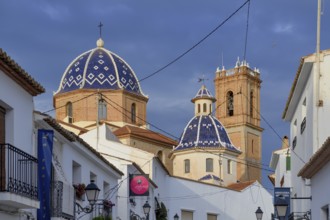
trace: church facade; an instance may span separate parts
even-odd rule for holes
[[[260,164],[261,158],[261,139],[262,129],[260,125],[260,87],[261,83],[259,71],[250,69],[245,62],[237,62],[235,68],[228,70],[217,70],[214,81],[215,89],[215,98],[211,94],[204,84],[192,100],[195,110],[195,115],[184,129],[183,134],[179,142],[149,129],[147,121],[147,104],[149,97],[143,93],[136,75],[128,63],[116,54],[104,48],[104,41],[100,38],[97,42],[97,47],[81,54],[70,63],[63,74],[59,87],[53,98],[57,121],[65,128],[79,135],[83,134],[96,128],[104,123],[122,143],[151,153],[159,158],[171,174],[190,179],[224,186],[241,181],[261,180]]]

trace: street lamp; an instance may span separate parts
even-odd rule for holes
[[[146,215],[146,219],[149,220],[149,215],[151,206],[149,204],[147,200],[146,202],[143,206],[143,210],[145,215]]]
[[[280,219],[286,216],[286,212],[287,212],[288,205],[284,199],[278,199],[276,204],[275,205],[275,209],[277,213],[277,215]]]
[[[87,213],[91,213],[93,210],[95,204],[98,198],[98,197],[100,190],[96,184],[95,185],[94,180],[91,180],[91,183],[87,185],[87,186],[85,189],[86,196],[88,201],[89,201],[90,206],[82,207],[79,203],[75,202],[78,208],[76,212],[79,214],[81,212]]]
[[[98,198],[100,190],[96,184],[95,185],[94,180],[91,180],[91,183],[87,185],[87,187],[85,189],[87,199],[89,202],[92,207],[96,202]]]
[[[263,212],[259,206],[255,213],[256,215],[257,220],[262,220],[263,214]]]
[[[179,220],[179,217],[176,213],[174,216],[174,220]]]

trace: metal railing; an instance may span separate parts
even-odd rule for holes
[[[51,201],[51,217],[58,217],[64,219],[70,219],[68,220],[74,219],[74,216],[63,212],[63,182],[59,181],[54,181],[52,182]]]
[[[38,200],[38,181],[37,177],[38,169],[38,160],[34,157],[21,150],[10,144],[0,144],[0,192],[9,192],[13,193],[36,200]]]

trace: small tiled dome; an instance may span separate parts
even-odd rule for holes
[[[180,139],[180,143],[174,150],[174,151],[187,149],[192,148],[222,148],[227,149],[233,151],[240,152],[231,142],[225,129],[221,123],[218,119],[211,115],[202,115],[200,116],[196,116],[192,118],[185,128],[183,133]]]
[[[102,39],[97,40],[97,47],[80,55],[72,61],[65,71],[62,77],[58,91],[55,93],[63,93],[79,89],[107,89],[118,90],[122,89],[132,93],[144,96],[139,84],[137,77],[131,67],[120,57],[114,53],[104,48],[103,49],[104,43]]]
[[[183,133],[180,139],[180,143],[174,150],[174,151],[187,149],[192,148],[221,148],[230,150],[240,152],[231,142],[225,129],[219,120],[213,116],[212,117],[211,105],[215,100],[215,99],[206,87],[203,84],[192,101],[195,105],[195,115],[189,122],[185,128]],[[203,105],[203,109],[202,109],[200,105]],[[210,106],[208,110],[206,109]]]
[[[196,95],[191,101],[194,102],[199,99],[208,99],[212,101],[213,102],[217,101],[216,100],[211,93],[205,86],[206,85],[202,85],[202,86],[199,90]]]

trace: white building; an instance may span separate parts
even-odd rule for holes
[[[205,219],[209,220],[220,219],[256,219],[255,212],[260,206],[264,213],[264,219],[270,219],[273,210],[272,197],[257,181],[244,182],[231,184],[227,187],[221,187],[221,186],[171,175],[157,156],[137,148],[122,144],[114,140],[110,130],[105,123],[99,127],[99,131],[92,130],[80,136],[93,147],[98,143],[98,150],[101,154],[115,165],[125,174],[120,182],[120,186],[118,190],[118,204],[113,208],[118,209],[117,219],[128,219],[128,215],[135,214],[141,217],[144,217],[142,206],[147,200],[151,206],[149,220],[156,220],[155,211],[162,202],[165,206],[167,211],[168,219],[172,219],[176,213],[182,220],[199,219]],[[128,191],[129,187],[128,175],[133,173],[137,174],[144,173],[149,174],[151,184],[149,197],[129,197]],[[96,142],[97,133],[99,138],[98,142]]]
[[[117,216],[117,209],[113,208],[112,213],[104,213],[103,199],[117,205],[117,191],[112,189],[116,188],[118,181],[122,177],[123,173],[79,137],[61,127],[56,121],[48,116],[39,113],[35,113],[35,123],[36,129],[46,129],[54,131],[54,136],[52,166],[52,177],[51,208],[52,212],[51,215],[52,219],[92,219],[90,218],[104,215]],[[72,185],[84,184],[86,186],[93,180],[100,190],[97,202],[91,214],[85,213],[78,208],[80,206],[83,208],[89,205],[85,195],[79,198]]]
[[[0,219],[4,219],[8,220],[15,219],[26,219],[34,215],[36,210],[39,206],[37,187],[37,167],[38,163],[37,156],[37,152],[33,137],[33,114],[34,106],[33,97],[44,92],[44,88],[37,82],[0,48],[0,152],[1,156],[0,163]]]
[[[272,155],[270,163],[270,168],[272,168],[275,172],[272,176],[273,180],[271,180],[273,183],[274,187],[291,187],[291,158],[289,145],[288,138],[285,136],[282,140],[282,145],[281,149],[279,149],[273,152]]]
[[[326,141],[329,136],[328,128],[330,120],[329,112],[330,110],[329,98],[330,90],[330,77],[329,73],[330,65],[330,50],[321,51],[319,65],[315,54],[303,57],[294,80],[291,90],[283,115],[284,120],[290,122],[291,155],[292,164],[291,169],[292,181],[292,197],[304,198],[308,198],[312,196],[311,188],[316,183],[311,181],[304,174],[302,179],[298,174],[300,171],[317,151]],[[297,216],[310,211],[315,201],[313,196],[313,200],[307,199],[294,199],[291,203],[292,214]],[[320,213],[323,207],[330,203],[329,201],[311,212],[314,219],[314,214]],[[328,188],[320,188],[319,190],[325,193],[329,191]]]

